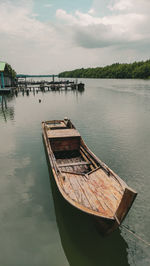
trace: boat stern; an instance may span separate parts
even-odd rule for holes
[[[121,224],[124,219],[125,218],[133,203],[137,195],[137,192],[128,187],[126,187],[124,191],[124,193],[122,197],[122,199],[115,214],[115,218],[118,224]]]

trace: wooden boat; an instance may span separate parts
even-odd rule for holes
[[[65,200],[66,200],[75,207],[84,212],[95,217],[98,223],[101,233],[105,234],[109,234],[117,228],[119,227],[129,210],[137,194],[134,190],[129,187],[126,183],[113,172],[110,168],[94,155],[86,145],[79,133],[70,120],[66,118],[63,120],[57,120],[42,122],[43,134],[45,144],[54,177],[59,190]]]

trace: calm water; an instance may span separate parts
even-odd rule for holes
[[[149,191],[150,185],[150,81],[130,80],[83,80],[86,85],[85,91],[81,94],[70,91],[66,92],[53,92],[24,95],[15,96],[3,99],[4,106],[2,110],[2,99],[0,95],[0,265],[5,266],[80,266],[125,266],[129,265],[150,266],[149,247],[136,239],[122,228],[105,239],[100,236],[92,219],[69,206],[60,196],[51,177],[46,158],[41,131],[41,120],[60,119],[66,116],[72,120],[88,145],[94,152],[132,187],[140,193],[123,224],[133,231],[150,243],[150,195]]]

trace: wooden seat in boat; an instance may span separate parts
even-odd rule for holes
[[[74,166],[86,165],[90,165],[92,163],[90,162],[80,161],[82,162],[71,162],[73,163],[69,162],[71,163],[62,164],[58,164],[59,167],[63,167]]]
[[[46,126],[47,129],[50,130],[48,129],[53,130],[63,129],[67,128],[66,123],[65,125],[64,121],[51,121],[53,122],[48,122]]]
[[[58,129],[56,130],[48,130],[47,133],[49,139],[64,138],[71,138],[69,137],[73,138],[76,137],[80,137],[80,136],[79,132],[75,129]]]

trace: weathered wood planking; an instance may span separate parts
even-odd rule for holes
[[[94,159],[90,156],[82,146],[80,146],[81,154],[84,154],[92,163],[94,167],[97,167],[98,166]],[[94,168],[93,167],[93,169],[94,169]]]
[[[113,183],[112,183],[107,180],[108,178],[111,179],[111,178],[105,176],[104,170],[100,169],[97,171],[96,171],[90,175],[89,182],[91,184],[95,187],[97,191],[94,193],[101,195],[101,198],[103,198],[108,207],[112,210],[113,214],[116,212],[123,195],[123,192],[121,187],[120,189],[120,194],[118,191],[118,185],[117,183],[115,187]]]
[[[68,178],[67,179],[67,175],[65,175],[65,179],[63,180],[62,181],[62,187],[66,194],[73,200],[77,202],[78,200],[75,193],[74,188],[72,187],[70,182]]]
[[[69,162],[65,164],[60,164],[57,166],[61,167],[74,166],[79,166],[82,165],[80,166],[84,165],[88,165],[91,163],[89,162]]]
[[[51,129],[60,129],[65,128],[63,129],[67,128],[65,123],[62,121],[58,122],[54,122],[54,120],[52,123],[48,123],[46,126],[48,130]]]
[[[60,158],[56,159],[57,164],[63,164],[71,162],[83,162],[83,160],[81,156],[77,156],[72,158],[67,157],[67,153],[66,156],[65,154],[66,158]]]
[[[111,175],[109,176],[105,173],[103,169],[100,169],[98,170],[93,173],[89,175],[90,179],[91,180],[95,180],[103,190],[108,190],[111,195],[112,193],[117,200],[121,200],[123,193],[124,190],[123,189],[121,185],[116,181],[115,181]]]
[[[83,190],[86,196],[90,203],[92,209],[102,214],[103,215],[104,215],[106,214],[106,210],[96,196],[90,188],[88,184],[88,181],[82,176],[80,176],[80,179],[78,176],[78,181],[81,185],[83,188]]]
[[[102,169],[98,169],[96,173],[96,171],[90,174],[88,180],[81,175],[82,176],[76,176],[76,178],[81,187],[84,194],[88,191],[88,193],[86,196],[89,202],[90,202],[90,198],[95,198],[94,204],[92,204],[92,206],[96,206],[96,202],[98,203],[96,209],[92,208],[93,209],[98,211],[106,215],[106,213],[108,214],[109,213],[111,217],[115,212],[116,211],[120,201],[122,194],[118,194],[118,189],[120,192],[120,184],[115,182],[113,178],[107,176],[107,175]],[[64,161],[69,163],[65,164],[59,164],[59,167],[66,167],[62,169],[64,170],[72,172],[70,171],[76,170],[81,171],[81,167],[80,169],[72,169],[69,165],[75,166],[74,159],[67,159]],[[111,178],[112,180],[112,184],[108,182]],[[83,161],[79,163],[81,164],[87,163]],[[74,179],[71,174],[70,180],[72,176],[73,180],[69,181],[73,182]],[[79,160],[79,156],[77,159]],[[114,184],[116,185],[114,188]],[[84,183],[87,182],[87,184]],[[110,192],[111,189],[111,194]],[[81,195],[81,190],[80,193]]]
[[[54,139],[50,139],[50,143],[53,151],[56,152],[61,151],[65,151],[78,150],[80,145],[80,139],[78,138],[73,138],[69,137],[71,138],[67,138],[63,139],[63,138],[58,139],[60,138]]]
[[[113,212],[108,203],[106,205],[106,199],[103,197],[99,197],[101,196],[101,192],[100,194],[95,193],[101,188],[96,187],[89,182],[91,181],[87,179],[83,176],[85,175],[77,175],[69,173],[64,173],[67,178],[64,180],[63,185],[65,188],[68,187],[68,189],[67,193],[69,194],[69,183],[70,183],[73,189],[77,199],[76,201],[83,204],[84,206],[96,211],[97,211],[103,215],[107,215],[111,217],[112,217]],[[70,189],[70,193],[72,194],[72,189]],[[71,194],[70,197],[72,198]],[[68,186],[67,184],[68,182]]]
[[[78,182],[76,176],[72,175],[68,173],[65,175],[67,176],[69,181],[71,185],[74,190],[75,196],[76,194],[77,202],[78,202],[82,204],[86,207],[89,208],[90,206],[88,201],[84,193],[83,192],[82,188]]]
[[[97,198],[101,203],[104,208],[105,205],[105,210],[107,210],[107,214],[111,214],[111,216],[113,215],[116,210],[116,201],[112,194],[109,193],[109,190],[105,189],[105,190],[95,182],[91,182],[93,181],[90,179],[88,180],[88,184],[91,190],[95,195]]]
[[[56,160],[59,168],[61,168],[62,171],[65,171],[65,169],[68,173],[70,170],[70,172],[87,173],[89,170],[89,166],[90,162],[89,161],[85,161],[83,160],[85,159],[80,156],[77,157],[69,158],[58,159]]]
[[[47,135],[49,139],[53,138],[57,139],[55,138],[61,138],[76,137],[80,137],[80,135],[78,131],[74,129],[59,129],[55,130],[49,130],[47,131]]]

